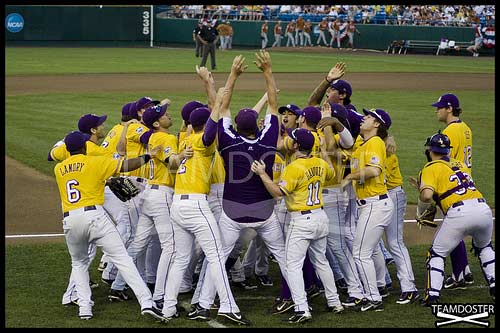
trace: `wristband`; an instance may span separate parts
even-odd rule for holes
[[[146,154],[139,156],[144,159],[144,163],[146,163],[151,159],[151,155],[149,154]]]
[[[327,76],[325,76],[325,79],[330,85],[333,81],[334,80],[330,81],[327,79]]]

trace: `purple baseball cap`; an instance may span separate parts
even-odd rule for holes
[[[370,115],[375,118],[381,123],[388,129],[389,129],[392,123],[391,119],[388,113],[386,112],[382,109],[372,109],[368,110],[363,108],[363,111],[365,115]]]
[[[302,110],[296,105],[292,104],[287,104],[287,105],[279,107],[278,111],[281,115],[282,114],[286,111],[289,111],[296,115],[297,117],[301,115],[302,114]]]
[[[302,115],[307,120],[315,124],[319,123],[322,117],[321,111],[319,107],[310,106],[306,106],[302,111]]]
[[[451,107],[455,108],[459,108],[459,101],[456,95],[449,93],[443,95],[439,97],[438,101],[435,103],[431,105],[438,108],[443,108],[451,106]]]
[[[192,100],[194,101],[187,102],[183,107],[181,111],[181,115],[183,120],[187,122],[189,121],[190,115],[193,110],[197,108],[204,107],[208,107],[208,105],[206,104],[204,104],[198,101]]]
[[[193,127],[197,127],[206,123],[210,116],[211,112],[208,108],[209,107],[200,107],[195,109],[190,113],[189,120]]]
[[[130,103],[126,103],[122,108],[122,111],[121,112],[122,116],[130,115],[130,113],[129,113],[131,106],[135,103],[133,102],[128,102]]]
[[[83,133],[79,131],[72,131],[65,137],[64,142],[66,146],[67,151],[71,152],[80,150],[86,143],[90,138],[90,135],[86,133]]]
[[[294,141],[298,143],[299,147],[304,150],[310,150],[313,148],[315,140],[314,136],[309,130],[302,128],[298,128],[296,129],[290,129],[288,132],[289,137],[291,137]]]
[[[79,130],[83,133],[91,134],[91,129],[97,127],[106,121],[107,117],[107,115],[99,116],[95,114],[87,114],[82,116],[79,120],[78,125]]]
[[[339,93],[345,93],[347,97],[350,97],[352,94],[352,89],[350,84],[346,81],[338,79],[339,80],[334,80],[330,85],[330,87],[339,91]]]
[[[161,117],[165,114],[168,107],[168,103],[163,105],[157,105],[148,107],[144,112],[142,116],[142,122],[151,129],[153,127],[153,123],[155,122]]]
[[[139,99],[135,102],[135,105],[137,111],[144,109],[152,105],[149,104],[157,105],[161,103],[160,102],[159,100],[154,100],[150,97],[143,97]]]
[[[258,113],[254,110],[249,108],[242,108],[238,113],[235,118],[235,122],[238,130],[250,131],[254,131],[255,133],[258,129],[257,122],[258,117]]]
[[[346,109],[343,105],[336,103],[334,103],[330,102],[331,114],[331,116],[336,118],[340,120],[346,120],[347,118],[348,113]]]

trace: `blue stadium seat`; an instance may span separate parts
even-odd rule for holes
[[[359,23],[362,22],[362,13],[360,12],[358,13],[354,16],[354,19],[355,23]]]

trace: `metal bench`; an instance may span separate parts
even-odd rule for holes
[[[417,40],[405,40],[405,42],[404,46],[400,49],[399,54],[403,51],[405,55],[406,53],[407,55],[407,51],[413,49],[430,49],[435,50],[433,49],[438,49],[440,45],[440,41]]]

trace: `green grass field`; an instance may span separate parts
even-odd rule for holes
[[[56,244],[22,245],[6,246],[5,297],[5,326],[9,328],[16,327],[37,328],[48,327],[61,328],[78,327],[112,327],[127,328],[136,327],[167,328],[174,327],[209,328],[208,323],[193,321],[185,318],[185,313],[179,318],[166,324],[157,323],[140,315],[140,307],[136,300],[118,303],[109,303],[107,296],[109,289],[101,281],[97,269],[98,259],[94,260],[91,269],[91,278],[101,284],[97,289],[93,289],[94,317],[91,321],[81,321],[78,317],[78,309],[74,306],[64,307],[61,303],[61,297],[65,290],[70,272],[70,258],[64,243]],[[385,310],[381,312],[367,312],[361,313],[350,311],[337,315],[325,312],[326,301],[323,295],[313,299],[311,303],[313,310],[313,321],[300,326],[306,328],[328,327],[332,328],[367,327],[409,327],[432,328],[437,319],[432,315],[431,310],[416,304],[400,305],[395,303],[399,296],[400,291],[394,265],[390,265],[389,270],[393,280],[393,290],[388,298],[384,299]],[[252,327],[264,327],[281,328],[294,326],[282,321],[288,316],[270,314],[274,299],[279,293],[280,281],[277,264],[270,263],[270,275],[274,283],[273,287],[259,286],[258,290],[244,291],[233,288],[236,300],[241,310],[253,323]],[[440,298],[443,303],[492,303],[488,290],[478,264],[478,260],[470,255],[469,260],[476,282],[466,290],[444,290]],[[417,287],[421,292],[425,284],[425,259],[427,246],[417,246],[409,249],[412,261]],[[190,294],[179,296],[180,305],[189,306]],[[454,324],[450,328],[467,327],[474,327],[470,324]],[[491,316],[488,320],[495,327],[495,316]],[[216,311],[211,311],[212,318],[216,317]],[[224,326],[234,327],[231,323]],[[471,242],[466,242],[469,249]]]
[[[70,260],[65,244],[7,245],[5,249],[5,327],[209,327],[206,323],[193,322],[183,318],[165,325],[140,317],[139,306],[135,301],[109,305],[106,296],[108,290],[102,285],[93,292],[95,303],[94,312],[95,318],[89,322],[79,321],[76,307],[64,307],[59,303],[70,273]],[[10,95],[6,89],[5,110],[5,154],[51,177],[54,164],[47,161],[47,153],[54,143],[76,127],[79,117],[85,113],[108,114],[106,129],[110,129],[118,120],[122,105],[141,96],[149,96],[159,99],[169,97],[173,102],[169,110],[174,118],[173,133],[178,130],[180,123],[179,110],[186,101],[194,99],[205,100],[205,96],[199,88],[196,93],[169,91],[163,95],[146,91],[123,91],[111,93],[50,93]],[[173,49],[81,48],[6,48],[5,75],[31,75],[96,73],[193,73],[193,50]],[[376,107],[383,108],[390,113],[393,121],[391,132],[396,138],[401,169],[404,178],[415,176],[424,164],[423,145],[427,136],[444,127],[436,119],[434,108],[430,106],[443,92],[426,89],[408,91],[402,86],[399,90],[355,91],[354,103],[358,109]],[[343,55],[290,53],[272,52],[273,72],[324,73],[337,61],[346,61],[349,72],[495,73],[494,58],[453,57],[391,56],[356,54]],[[474,134],[474,181],[491,207],[495,206],[494,112],[495,94],[494,90],[452,90],[459,96],[464,113],[462,119],[471,127]],[[318,298],[313,301],[313,321],[303,327],[434,327],[435,318],[429,311],[416,305],[402,306],[394,304],[400,292],[394,268],[390,266],[395,290],[386,302],[385,312],[379,313],[346,313],[337,317],[323,311],[324,299]],[[273,300],[279,291],[276,265],[272,265],[271,271],[275,286],[268,289],[263,287],[253,292],[236,291],[237,300],[242,310],[254,323],[253,327],[291,327],[279,317],[269,315]],[[473,288],[463,291],[444,291],[442,301],[453,303],[492,303],[476,258],[470,255],[469,259],[476,281]],[[425,257],[428,244],[410,248],[417,285],[421,291],[425,283]],[[233,113],[243,107],[253,106],[263,91],[239,91],[237,85],[231,107]],[[240,53],[246,55],[250,71],[258,71],[251,63],[254,51],[217,52],[218,71],[229,68],[234,56]],[[301,106],[305,104],[311,91],[295,93],[282,91],[279,96],[279,104],[293,102]],[[417,192],[405,184],[409,203],[416,203]],[[100,282],[95,261],[90,274],[93,279]],[[468,323],[450,327],[472,327]],[[494,316],[489,320],[494,327]],[[190,298],[183,296],[183,303]]]

